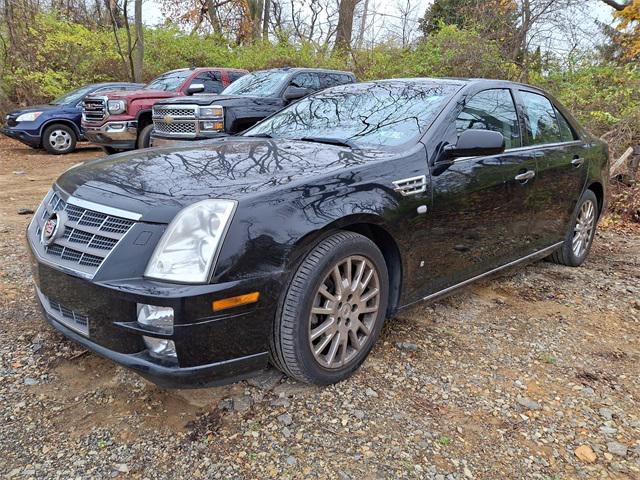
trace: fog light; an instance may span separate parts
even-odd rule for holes
[[[162,307],[144,304],[138,304],[138,323],[149,328],[150,332],[155,332],[161,334],[171,335],[173,333],[174,313],[173,309],[169,307]],[[177,356],[173,340],[152,337],[148,336],[143,336],[143,340],[151,355],[159,357],[169,358],[176,358]]]

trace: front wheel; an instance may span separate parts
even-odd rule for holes
[[[139,149],[148,148],[150,145],[151,134],[153,130],[153,124],[149,124],[144,127],[140,132],[135,146]]]
[[[75,131],[69,126],[61,124],[55,124],[49,126],[43,131],[42,144],[45,150],[50,153],[55,155],[71,153],[75,150],[77,139]]]
[[[341,231],[324,239],[307,254],[290,281],[274,323],[274,328],[270,344],[272,361],[278,368],[288,375],[303,382],[324,385],[340,381],[350,376],[363,362],[376,342],[386,316],[389,289],[388,273],[384,258],[375,244],[367,238],[354,232]]]
[[[595,233],[598,216],[598,201],[596,196],[591,190],[587,190],[582,196],[572,217],[570,228],[561,247],[548,258],[551,262],[573,267],[580,266],[586,258],[590,250]]]

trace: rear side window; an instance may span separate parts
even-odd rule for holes
[[[320,82],[318,74],[309,72],[297,74],[292,80],[291,83],[294,86],[306,88],[314,91],[320,89]]]
[[[456,120],[456,128],[458,135],[467,129],[480,129],[496,131],[503,134],[506,148],[521,147],[521,139],[517,111],[511,94],[508,89],[489,89],[477,93],[467,101],[464,108]]]
[[[204,93],[220,93],[224,88],[220,72],[204,72],[199,74],[190,82],[190,86],[194,84],[204,84]]]
[[[246,74],[244,72],[240,72],[232,71],[233,72],[229,72],[229,78],[231,83],[232,83],[240,78]]]
[[[322,75],[322,88],[328,88],[339,85],[353,83],[353,79],[350,75],[335,73],[326,73]]]
[[[564,142],[568,142],[576,140],[577,138],[572,128],[569,123],[566,119],[562,114],[562,113],[555,109],[556,117],[558,121],[561,135],[561,140]]]
[[[520,93],[522,98],[524,109],[527,119],[527,131],[529,138],[529,144],[534,145],[562,142],[561,130],[556,117],[555,110],[549,100],[542,95],[531,92],[521,91]]]

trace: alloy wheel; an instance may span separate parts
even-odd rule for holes
[[[53,149],[57,151],[63,151],[69,148],[72,140],[70,135],[67,131],[59,129],[55,129],[50,133],[49,138],[49,142]]]
[[[595,204],[590,200],[586,200],[581,207],[576,222],[572,243],[572,249],[575,256],[579,258],[582,257],[588,248],[595,225]]]
[[[355,358],[366,344],[372,333],[380,305],[380,283],[378,271],[372,262],[364,256],[352,255],[338,262],[324,278],[315,294],[309,320],[309,343],[314,357],[319,364],[328,369],[342,368]]]

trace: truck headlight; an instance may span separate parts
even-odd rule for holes
[[[200,107],[199,112],[201,118],[208,118],[212,117],[215,118],[219,118],[224,116],[224,107],[216,105],[209,107]]]
[[[123,100],[109,100],[107,103],[109,113],[114,114],[120,114],[125,112],[126,110],[126,102]]]
[[[32,112],[26,113],[20,115],[16,118],[16,122],[33,121],[34,121],[44,112],[37,111],[36,112]]]
[[[171,281],[181,283],[204,283],[208,281],[211,270],[227,229],[236,207],[237,202],[231,200],[217,199],[210,199],[201,201],[181,210],[167,228],[148,263],[145,273],[145,277],[159,280]]]

